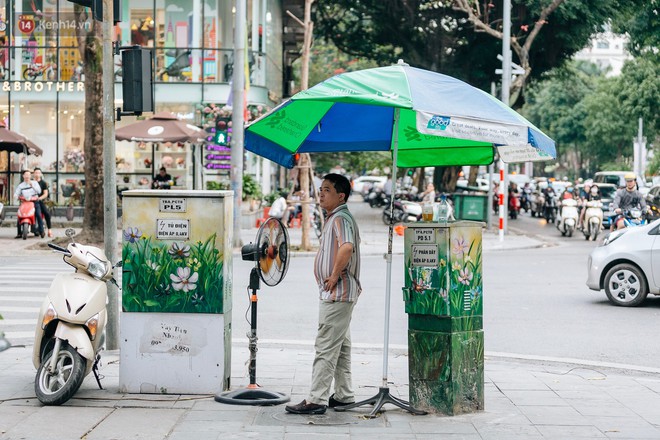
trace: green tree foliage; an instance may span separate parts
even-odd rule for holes
[[[660,0],[646,0],[640,4],[636,4],[632,7],[621,11],[621,13],[613,17],[613,28],[614,32],[622,34],[628,34],[630,41],[628,49],[634,55],[640,55],[646,53],[654,53],[660,45]]]
[[[316,33],[329,38],[344,52],[373,59],[382,65],[394,63],[400,57],[415,66],[452,75],[485,90],[490,90],[490,82],[501,80],[494,70],[501,66],[495,55],[501,53],[501,41],[485,32],[477,32],[465,13],[455,9],[459,2],[455,0],[434,1],[428,0],[411,0],[404,2],[396,0],[317,0],[314,18]],[[545,72],[561,64],[586,45],[591,35],[611,17],[615,16],[621,8],[631,8],[647,0],[585,0],[562,2],[544,23],[533,45],[525,53],[532,69],[530,79],[538,79]],[[512,38],[523,46],[538,21],[540,12],[551,4],[550,0],[512,0]],[[487,2],[468,2],[486,26],[500,33],[502,22],[502,0]],[[521,62],[515,56],[513,62]]]
[[[584,105],[587,113],[584,121],[586,138],[585,147],[596,154],[601,162],[616,162],[619,157],[633,157],[632,140],[637,134],[639,117],[644,119],[644,134],[650,142],[658,137],[660,126],[660,114],[657,110],[657,104],[660,100],[660,59],[654,55],[635,59],[626,63],[620,76],[603,80],[599,83],[595,93],[585,98]]]
[[[330,41],[320,38],[315,40],[311,52],[310,75],[310,86],[317,84],[335,75],[345,72],[360,70],[379,66],[375,61],[346,54],[342,52]],[[339,165],[350,173],[361,175],[375,169],[383,169],[391,166],[391,156],[385,152],[353,152],[349,153],[330,154],[324,153],[311,155],[315,171],[322,174],[326,173],[335,166]]]
[[[660,64],[657,57],[648,56],[634,59],[626,63],[620,76],[608,78],[594,72],[594,66],[583,63],[573,63],[561,69],[557,69],[529,90],[526,104],[523,108],[523,114],[544,131],[557,141],[558,157],[565,157],[572,149],[579,159],[575,170],[584,168],[589,162],[591,172],[612,167],[620,168],[630,162],[633,154],[632,139],[637,133],[638,117],[644,118],[644,133],[651,144],[660,132],[660,115],[657,111],[657,104],[660,100]]]
[[[596,86],[596,80],[602,76],[594,64],[576,62],[554,70],[547,75],[545,80],[529,88],[526,98],[526,103],[522,110],[522,114],[557,142],[558,157],[565,155],[569,149],[578,150],[585,142],[585,129],[583,125],[586,111],[582,102],[585,97],[592,93]]]

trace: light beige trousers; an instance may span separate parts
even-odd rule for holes
[[[319,307],[319,320],[318,331],[315,344],[316,355],[313,364],[312,381],[308,402],[327,405],[333,378],[334,380],[335,399],[344,402],[354,402],[354,395],[352,387],[350,323],[355,302],[334,302],[321,300]]]

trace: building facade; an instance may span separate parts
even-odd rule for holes
[[[86,18],[76,16],[73,3],[62,0],[0,0],[0,118],[9,129],[22,133],[44,150],[42,157],[0,152],[0,200],[11,201],[21,168],[41,167],[51,185],[53,199],[59,204],[68,203],[74,187],[84,187],[84,80],[81,57],[76,36],[91,23],[91,11],[86,10]],[[225,106],[230,98],[230,82],[233,70],[233,50],[235,11],[232,0],[123,0],[122,21],[114,27],[115,39],[122,46],[140,45],[153,51],[155,112],[169,111],[192,124],[202,126],[207,116],[205,109]],[[249,74],[248,106],[254,116],[278,103],[285,93],[283,87],[287,61],[286,44],[288,29],[283,20],[288,1],[274,0],[248,0],[246,45]],[[148,188],[159,166],[166,166],[175,179],[176,187],[192,189],[193,157],[199,158],[195,165],[202,168],[207,179],[220,179],[229,172],[206,161],[204,154],[193,156],[195,146],[203,151],[204,145],[116,142],[118,188]],[[116,56],[114,61],[116,107],[121,106],[122,57]],[[135,117],[123,117],[116,128],[135,122]]]

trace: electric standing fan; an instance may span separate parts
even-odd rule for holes
[[[216,394],[215,400],[222,403],[242,405],[276,405],[290,401],[290,397],[280,393],[263,390],[256,382],[257,325],[257,291],[260,287],[260,279],[268,286],[274,286],[280,283],[286,274],[288,267],[288,245],[289,239],[287,231],[280,220],[271,217],[259,228],[256,238],[256,242],[245,245],[241,248],[242,259],[246,261],[255,261],[255,267],[250,271],[249,288],[252,292],[250,300],[251,314],[251,331],[247,334],[249,341],[250,360],[249,367],[250,383],[247,388]]]

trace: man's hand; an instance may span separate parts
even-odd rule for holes
[[[325,291],[331,292],[335,290],[339,280],[340,276],[332,274],[324,280],[324,282],[323,286]]]

